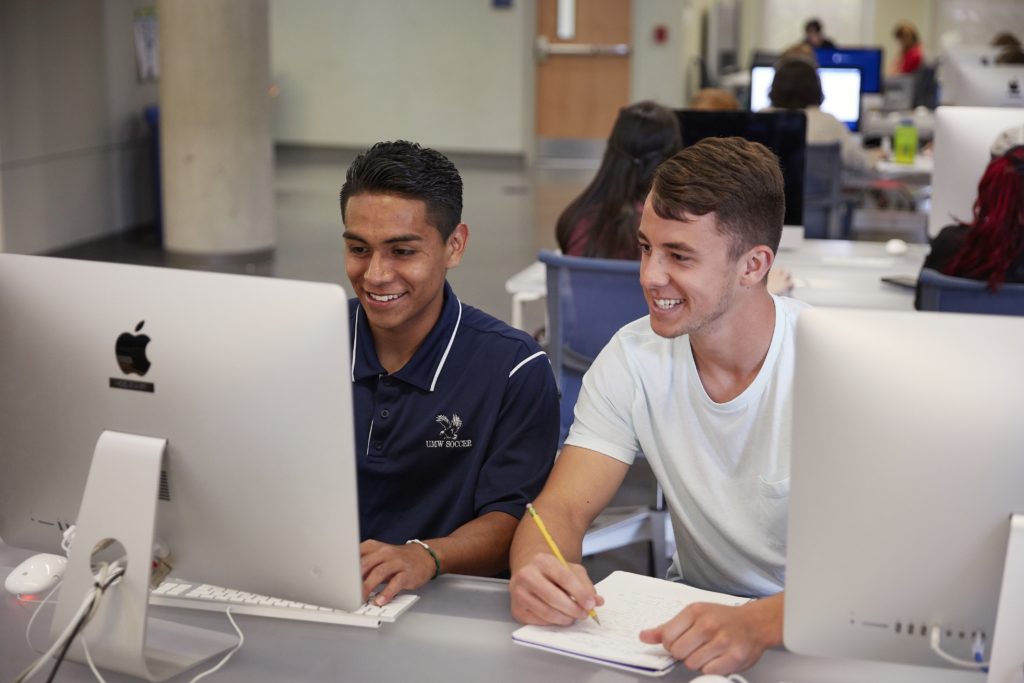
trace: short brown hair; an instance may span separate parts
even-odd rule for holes
[[[652,190],[652,207],[660,218],[687,221],[687,216],[701,216],[715,212],[719,232],[731,238],[730,256],[735,259],[754,246],[764,244],[776,252],[780,241],[785,210],[784,182],[777,157],[766,146],[737,137],[707,138],[682,150],[661,164],[656,170]]]

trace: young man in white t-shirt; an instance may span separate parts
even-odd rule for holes
[[[536,505],[557,543],[572,563],[580,561],[582,537],[595,516],[610,502],[636,455],[643,452],[666,493],[679,549],[671,575],[697,587],[762,598],[737,608],[696,603],[663,624],[653,623],[637,636],[646,643],[659,643],[690,669],[726,675],[752,666],[767,647],[781,645],[794,333],[802,303],[770,295],[765,284],[780,239],[784,213],[783,180],[776,158],[766,147],[738,138],[708,139],[683,150],[660,166],[644,207],[639,233],[642,256],[640,277],[651,314],[622,328],[604,349],[585,376],[570,436]],[[581,564],[560,565],[532,523],[524,518],[517,530],[511,553],[511,604],[514,617],[524,623],[569,625],[602,602]]]

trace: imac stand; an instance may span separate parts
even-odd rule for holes
[[[1010,517],[1010,526],[1005,565],[996,616],[987,683],[1024,683],[1024,514],[1015,514]]]
[[[51,630],[56,637],[66,628],[94,583],[95,577],[91,565],[93,550],[102,542],[110,539],[120,542],[126,551],[126,573],[104,596],[98,611],[79,637],[86,639],[91,657],[98,667],[154,681],[163,681],[237,645],[236,636],[147,617],[153,542],[161,468],[167,440],[104,430],[97,442],[77,522],[77,528]],[[84,652],[80,642],[74,642],[67,655],[75,661],[84,662]]]

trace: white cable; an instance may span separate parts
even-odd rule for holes
[[[941,647],[941,627],[937,626],[932,626],[930,633],[930,649],[945,660],[953,664],[963,667],[981,670],[988,666],[988,662],[968,660],[955,657],[945,652]]]
[[[87,644],[87,640],[83,637],[81,641],[88,666],[99,683],[107,683],[107,682],[100,673],[93,661]]]
[[[239,638],[238,644],[223,657],[220,662],[213,667],[199,674],[189,682],[196,683],[201,679],[216,672],[221,669],[242,646],[244,643],[244,636],[234,619],[231,612],[231,608],[227,606],[225,613],[232,626],[233,626]]]
[[[47,651],[16,678],[12,683],[23,683],[35,675],[56,652],[60,649],[79,623],[91,609],[98,590],[94,587],[88,591],[80,606],[64,630]]]
[[[51,597],[58,589],[62,582],[58,581],[57,583],[43,599],[39,603],[33,612],[26,628],[25,635],[26,641],[31,649],[38,654],[42,654],[43,651],[35,647],[31,640],[30,633],[35,620],[44,605],[48,602]]]

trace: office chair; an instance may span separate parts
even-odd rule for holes
[[[804,180],[804,199],[803,220],[806,238],[843,238],[840,219],[842,205],[841,194],[841,177],[842,167],[840,142],[807,144]]]
[[[920,289],[920,310],[1024,316],[1024,283],[1005,283],[995,292],[989,291],[983,281],[945,275],[931,268],[926,268],[921,271],[918,282]]]
[[[599,352],[622,326],[648,314],[648,310],[639,281],[639,261],[564,256],[552,251],[542,250],[538,259],[545,264],[547,273],[548,353],[560,393],[560,446],[567,435],[573,419],[573,410],[581,388],[582,377]],[[662,493],[659,485],[653,506],[609,508],[599,516],[584,538],[583,555],[591,555],[642,541],[649,542],[651,574],[663,578],[667,570],[672,535]]]

